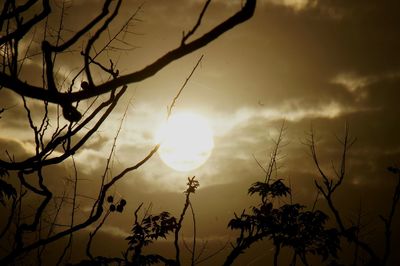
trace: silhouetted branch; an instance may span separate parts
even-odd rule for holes
[[[76,152],[79,148],[85,144],[88,139],[94,134],[103,123],[116,106],[119,100],[126,90],[125,86],[116,94],[112,93],[109,99],[101,104],[82,122],[74,128],[67,132],[65,135],[59,136],[52,140],[36,155],[22,162],[7,162],[0,159],[0,167],[10,170],[27,169],[35,169],[42,166],[60,163]],[[73,147],[65,151],[65,153],[57,157],[43,160],[41,159],[48,157],[58,146],[77,134],[82,129],[92,121],[106,106],[109,106],[105,112],[103,113],[95,124]]]
[[[178,92],[173,99],[172,102],[168,108],[167,113],[167,117],[171,117],[170,116],[175,105],[183,90],[186,86],[188,82],[191,78],[194,73],[201,62],[203,58],[203,55],[201,55],[201,56],[198,60],[196,64],[193,68],[189,75],[188,76],[185,80]]]
[[[54,198],[56,212],[53,216],[52,221],[50,221],[50,223],[49,228],[47,233],[47,237],[51,235],[54,231],[54,228],[57,226],[61,226],[61,225],[57,223],[58,215],[59,215],[62,208],[63,204],[66,199],[65,193],[66,195],[66,190],[63,190],[63,193],[60,198],[60,202],[58,205]],[[42,255],[44,252],[46,248],[46,245],[45,245],[41,247],[38,247],[38,258],[41,259]],[[44,231],[44,228],[39,228],[38,230],[39,236],[39,240],[41,237],[41,232]],[[41,227],[43,223],[46,222],[47,222],[43,216],[40,221],[40,223]]]
[[[350,148],[354,143],[355,139],[349,141],[349,132],[348,125],[346,124],[344,136],[343,140],[340,142],[342,146],[342,153],[340,165],[340,172],[337,176],[338,180],[335,182],[331,179],[328,176],[322,169],[319,162],[317,153],[316,148],[315,133],[311,129],[310,137],[308,145],[309,146],[314,163],[323,181],[323,185],[316,181],[314,181],[315,185],[324,197],[328,204],[329,208],[332,212],[338,225],[340,231],[343,236],[349,241],[354,243],[368,253],[371,259],[372,263],[381,263],[379,258],[371,247],[366,243],[357,238],[353,231],[346,227],[341,216],[339,211],[334,204],[332,197],[335,191],[342,183],[345,177],[345,170],[347,154]]]
[[[215,251],[208,255],[203,258],[201,258],[201,256],[203,253],[207,244],[207,241],[204,245],[203,248],[199,253],[195,261],[195,263],[196,265],[204,262],[219,254],[220,253],[228,246],[229,242],[228,240],[223,246]]]
[[[74,156],[71,156],[72,161],[74,170],[73,194],[72,199],[71,212],[71,216],[70,223],[69,227],[72,228],[74,224],[75,216],[75,209],[77,197],[78,179],[78,174]],[[70,249],[71,248],[73,240],[73,234],[72,232],[69,236],[68,242],[59,258],[56,264],[57,266],[61,264],[69,248]]]
[[[97,207],[96,211],[93,215],[88,217],[85,221],[63,231],[56,233],[56,234],[44,239],[40,239],[37,241],[17,250],[14,250],[9,254],[3,258],[0,259],[0,264],[6,264],[13,260],[17,256],[25,253],[37,248],[38,247],[55,241],[61,238],[77,231],[83,229],[87,227],[96,221],[100,218],[103,212],[103,205],[107,191],[120,179],[127,173],[137,169],[149,160],[158,149],[159,145],[156,145],[149,153],[146,157],[133,166],[125,169],[119,174],[113,178],[110,182],[105,184],[102,190]]]
[[[193,226],[193,240],[191,254],[191,266],[194,266],[195,264],[196,245],[197,230],[196,225],[196,219],[194,210],[191,202],[189,200],[189,206],[192,214]]]
[[[193,178],[188,177],[188,181],[187,185],[188,187],[185,192],[186,197],[184,206],[180,215],[180,217],[176,225],[176,228],[174,232],[174,243],[176,256],[175,257],[176,265],[181,265],[180,258],[179,236],[180,228],[181,230],[183,220],[186,213],[186,211],[190,204],[190,194],[195,192],[199,185],[199,183],[195,178],[195,176],[191,177]]]
[[[90,59],[89,61],[90,49],[91,51],[93,45],[100,36],[102,32],[104,32],[117,15],[122,2],[122,0],[118,0],[113,12],[110,16],[111,17],[107,18],[103,24],[95,33],[89,40],[86,46],[84,56],[84,63],[86,76],[88,80],[89,85],[89,88],[93,88],[94,84],[90,70],[90,65],[89,67]],[[128,83],[124,83],[124,85],[126,84]]]
[[[42,88],[22,82],[11,77],[3,73],[0,74],[1,85],[16,92],[18,94],[33,98],[63,105],[70,103],[79,101],[93,97],[102,94],[106,93],[126,84],[139,82],[152,76],[172,62],[203,47],[210,43],[229,30],[251,18],[254,12],[256,4],[256,0],[247,0],[240,10],[235,14],[215,27],[211,30],[200,37],[184,45],[182,45],[168,52],[152,63],[140,70],[117,78],[96,86],[95,89],[79,91],[68,93],[52,93]],[[7,35],[6,38],[12,38]]]
[[[6,35],[0,37],[0,45],[1,45],[14,39],[18,41],[19,40],[33,27],[49,15],[51,11],[50,2],[49,0],[42,0],[42,10],[39,14],[35,14],[32,18],[28,20],[24,23],[19,25],[15,31],[11,32],[10,32]],[[24,9],[17,11],[14,8],[14,12],[10,13],[9,14],[9,18],[6,19],[11,19],[16,17],[20,15],[20,11],[21,12],[25,11],[25,7]],[[7,16],[4,16],[4,17],[0,19],[3,19]]]
[[[12,9],[11,12],[8,12],[8,6],[9,6],[11,1],[6,0],[4,3],[3,10],[2,8],[2,13],[0,16],[0,30],[2,30],[2,25],[4,20],[13,18],[14,17],[18,14],[21,14],[26,11],[37,2],[39,1],[37,0],[27,0],[24,4]]]
[[[39,185],[41,190],[33,189],[36,193],[45,197],[39,206],[36,210],[34,217],[34,219],[31,224],[24,223],[20,225],[17,229],[15,236],[17,246],[15,250],[19,250],[23,248],[22,236],[25,231],[35,231],[37,227],[43,212],[46,207],[50,201],[53,195],[51,191],[44,185],[44,181],[42,173],[42,169],[38,169],[37,173],[38,177]],[[23,172],[19,172],[19,176],[23,176]],[[34,187],[30,186],[28,186],[32,188]]]
[[[130,100],[127,105],[120,121],[119,126],[113,140],[112,146],[107,159],[106,162],[103,174],[101,178],[101,182],[99,194],[97,200],[94,202],[90,215],[93,215],[94,212],[98,203],[98,200],[101,194],[101,192],[105,182],[107,174],[110,169],[110,165],[112,157],[115,155],[116,144],[124,122],[131,102],[131,100]]]
[[[190,31],[186,34],[183,31],[183,36],[181,42],[181,46],[185,45],[186,40],[195,33],[198,27],[200,26],[201,22],[202,19],[211,1],[212,0],[207,0],[200,14],[196,23]]]
[[[114,35],[104,44],[102,48],[97,51],[93,57],[90,57],[91,62],[90,63],[94,62],[95,59],[110,47],[111,43],[116,40],[121,34],[127,32],[129,24],[135,19],[142,7],[142,5],[140,5],[136,10],[126,21]],[[85,70],[85,66],[83,66],[76,74],[73,78],[69,88],[70,93],[71,92],[73,88],[74,84],[76,80],[79,76]],[[107,73],[113,72],[115,74],[119,71],[113,71],[113,70],[112,66]],[[112,75],[114,79],[118,75]]]
[[[37,263],[42,264],[42,255],[47,245],[64,237],[70,237],[57,263],[62,263],[67,252],[71,248],[73,234],[91,225],[103,217],[95,231],[89,237],[87,253],[92,260],[103,263],[116,262],[121,263],[121,259],[113,258],[95,257],[91,255],[90,248],[94,235],[104,223],[108,213],[103,218],[104,204],[111,187],[128,173],[137,169],[149,160],[159,148],[159,144],[155,145],[143,159],[106,181],[106,177],[111,159],[115,152],[115,144],[122,126],[123,118],[114,140],[106,166],[97,200],[93,204],[92,212],[79,223],[74,224],[77,195],[77,171],[73,155],[80,150],[107,119],[130,84],[149,78],[169,64],[207,45],[229,30],[252,17],[256,4],[256,0],[247,0],[239,11],[204,34],[189,42],[189,38],[193,37],[197,31],[211,1],[207,0],[194,26],[188,33],[183,35],[180,45],[166,53],[147,66],[135,72],[120,76],[115,61],[109,59],[110,67],[106,67],[104,63],[96,57],[109,49],[123,50],[117,46],[124,45],[133,48],[119,34],[127,33],[129,24],[140,10],[141,5],[113,37],[109,36],[109,41],[99,50],[95,50],[95,44],[118,15],[122,0],[115,1],[111,11],[112,0],[103,0],[102,11],[79,30],[64,40],[62,34],[64,30],[65,2],[62,2],[58,28],[52,29],[49,18],[52,11],[51,5],[58,4],[45,0],[31,0],[21,1],[5,0],[0,11],[0,46],[2,46],[2,63],[0,73],[0,88],[6,88],[20,95],[26,112],[26,118],[33,133],[35,152],[31,157],[16,162],[13,156],[7,153],[10,161],[0,160],[0,169],[6,171],[15,171],[20,185],[19,198],[13,199],[7,224],[0,234],[0,238],[4,236],[11,226],[14,216],[16,230],[13,234],[14,242],[9,253],[0,258],[0,265],[15,263],[20,256],[37,249]],[[64,191],[61,197],[54,198],[43,174],[46,166],[55,165],[63,162],[72,156],[75,178],[72,198]],[[57,69],[57,54],[68,52],[92,30],[94,34],[89,37],[81,53],[83,60],[82,70],[69,82],[70,76],[74,70],[59,81],[58,77],[63,73]],[[26,60],[37,55],[42,55],[42,69],[41,85],[33,85],[21,78],[20,74]],[[194,178],[189,181],[185,206],[175,232],[177,245],[180,230],[187,207],[191,207],[194,226],[194,237],[191,261],[192,266],[196,263],[196,225],[194,212],[190,203],[189,196],[198,186]],[[40,199],[31,216],[23,217],[22,197],[27,193],[39,196]],[[56,222],[65,200],[69,205],[72,199],[72,211],[70,223]],[[201,56],[168,108],[167,119],[171,114],[172,110],[185,87],[202,60]],[[27,98],[39,99],[43,105],[42,116],[37,120],[36,113],[32,114]],[[169,264],[180,263],[178,245],[176,262],[158,255],[147,255],[147,259],[163,262]],[[106,73],[109,79],[103,82],[101,74],[99,85],[89,69],[94,65],[102,70],[102,74]],[[31,45],[37,38],[36,28],[43,30],[38,50],[31,53]],[[82,100],[97,97],[82,114],[79,108]],[[50,118],[54,112],[49,103],[57,104],[55,127]],[[109,98],[101,103],[96,102],[98,96],[109,92]],[[81,77],[81,83],[77,91],[74,82]],[[27,237],[29,232],[36,232],[36,237]],[[28,47],[22,42],[31,37]],[[55,211],[49,211],[52,199]],[[95,101],[98,106],[92,110]],[[88,129],[85,133],[81,134],[84,129]],[[116,41],[118,45],[112,45]]]
[[[109,7],[112,1],[113,0],[105,0],[103,5],[102,12],[98,15],[95,18],[79,31],[72,37],[68,40],[63,43],[64,44],[54,46],[52,45],[49,46],[49,50],[52,52],[57,52],[55,53],[61,52],[69,48],[79,40],[85,34],[89,31],[106,16],[109,12]]]
[[[282,184],[280,180],[273,181],[272,176],[273,171],[277,169],[277,162],[283,139],[283,135],[285,130],[285,120],[280,127],[278,136],[274,142],[267,167],[263,167],[256,159],[257,163],[262,169],[265,174],[264,182],[256,182],[249,188],[248,193],[251,195],[257,192],[261,197],[260,208],[252,207],[253,214],[247,214],[244,209],[240,216],[234,213],[235,218],[230,221],[228,225],[232,230],[240,230],[240,233],[236,240],[235,246],[232,243],[232,249],[226,258],[223,266],[231,265],[237,258],[241,254],[252,245],[256,242],[268,236],[273,237],[274,234],[268,226],[273,226],[268,224],[264,225],[266,219],[270,219],[273,220],[277,218],[272,215],[272,203],[270,197],[283,196],[290,193],[289,188],[283,187],[284,190],[280,191],[281,187],[277,191],[273,191],[274,184]],[[280,251],[281,245],[279,242],[275,242],[274,265],[277,265],[278,258]]]
[[[109,211],[107,211],[103,218],[100,222],[96,227],[94,231],[90,233],[89,234],[89,239],[86,246],[86,255],[92,260],[94,260],[94,258],[90,251],[92,242],[94,237],[98,231],[103,225],[111,212]]]
[[[400,168],[396,167],[389,167],[388,169],[391,173],[395,174],[397,179],[397,183],[393,193],[391,207],[390,205],[390,210],[387,218],[380,216],[380,217],[384,223],[385,229],[385,236],[384,253],[382,261],[382,265],[385,266],[387,263],[391,250],[392,227],[393,220],[400,198]]]
[[[18,201],[16,198],[12,197],[11,210],[10,208],[8,219],[7,217],[7,222],[5,226],[1,232],[0,230],[0,239],[3,238],[9,229],[12,223],[13,218],[15,214],[16,208]],[[20,196],[23,197],[26,193]]]

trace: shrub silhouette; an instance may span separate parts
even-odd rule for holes
[[[338,249],[340,248],[339,235],[338,231],[334,228],[326,228],[326,224],[328,217],[325,213],[319,210],[307,211],[303,209],[306,207],[299,204],[284,204],[281,206],[276,206],[274,199],[284,197],[290,196],[291,190],[280,179],[273,181],[269,179],[272,184],[259,182],[253,184],[248,190],[250,195],[256,194],[260,199],[259,205],[252,207],[250,213],[243,212],[240,216],[235,214],[235,218],[229,222],[228,227],[233,230],[238,230],[240,235],[236,240],[236,243],[232,251],[227,258],[224,265],[231,265],[235,259],[255,242],[265,239],[270,239],[275,247],[274,265],[278,265],[278,258],[281,247],[288,247],[294,250],[294,259],[298,256],[305,265],[309,265],[305,255],[310,254],[321,256],[325,262],[331,256],[336,258]]]

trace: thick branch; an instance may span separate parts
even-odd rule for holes
[[[247,0],[241,10],[202,36],[186,44],[180,46],[174,49],[162,56],[151,64],[138,71],[114,79],[97,86],[91,90],[80,91],[69,93],[52,93],[42,88],[27,84],[19,80],[16,80],[0,72],[0,78],[2,85],[14,91],[19,94],[29,97],[50,102],[62,104],[63,103],[70,103],[86,99],[106,93],[113,90],[118,87],[123,85],[142,81],[152,76],[169,64],[184,56],[189,54],[207,45],[229,30],[251,18],[254,12],[256,4],[256,0]]]
[[[39,1],[37,0],[26,0],[28,1],[24,4],[17,7],[11,12],[5,12],[8,10],[4,9],[3,11],[5,11],[3,15],[2,13],[0,16],[0,21],[3,20],[9,19],[14,17],[18,14],[20,14],[24,12],[30,8],[33,5]],[[0,29],[1,31],[1,26]]]
[[[61,52],[69,48],[75,43],[86,33],[91,29],[107,15],[109,11],[108,9],[110,5],[112,0],[106,0],[103,6],[102,12],[95,18],[68,40],[62,44],[58,46],[50,46],[51,51],[56,52]]]
[[[49,0],[44,0],[42,1],[43,7],[42,12],[37,15],[36,15],[31,19],[26,22],[20,26],[15,31],[8,34],[0,38],[0,45],[10,41],[14,39],[17,40],[21,39],[28,31],[38,23],[49,15],[51,11],[51,6],[50,8]],[[20,13],[16,13],[17,16]]]
[[[90,59],[90,51],[92,47],[101,34],[103,32],[107,29],[109,25],[118,14],[118,12],[122,2],[122,0],[119,0],[115,8],[113,13],[111,15],[96,32],[89,40],[85,50],[84,57],[84,61],[85,71],[89,84],[90,87],[93,87],[94,85],[90,70],[90,65],[89,67],[90,62],[89,57]]]
[[[92,134],[97,130],[114,108],[118,101],[125,91],[127,87],[123,87],[120,92],[115,95],[112,94],[109,99],[101,104],[80,124],[75,128],[64,135],[56,138],[46,145],[46,147],[38,154],[24,161],[20,162],[7,162],[0,159],[0,166],[8,170],[30,169],[34,169],[38,167],[43,163],[47,165],[60,162],[64,159],[68,157],[66,154],[61,155],[61,156],[41,161],[42,159],[46,157],[64,141],[71,137],[75,135],[90,122],[93,121],[94,117],[103,109],[107,106],[110,105],[103,115],[98,120],[93,128],[95,128],[86,133],[81,139],[75,147],[66,152],[70,155],[78,148],[83,145]]]

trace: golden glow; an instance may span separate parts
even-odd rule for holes
[[[210,156],[214,146],[212,130],[205,119],[198,115],[191,113],[182,113],[171,116],[169,120],[161,126],[157,133],[156,138],[161,145],[158,151],[160,157],[164,163],[173,169],[179,171],[187,171],[192,170],[202,165]]]

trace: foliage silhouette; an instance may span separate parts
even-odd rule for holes
[[[150,214],[149,210],[150,206],[146,211],[140,220],[138,213],[142,207],[143,203],[134,211],[134,223],[130,234],[126,239],[128,242],[127,250],[123,254],[123,258],[108,258],[101,256],[97,256],[95,257],[90,254],[90,260],[83,260],[76,265],[107,265],[115,263],[126,265],[151,265],[159,263],[163,263],[166,265],[180,265],[179,232],[188,207],[190,204],[190,195],[194,193],[199,186],[199,182],[194,177],[188,178],[187,187],[184,193],[185,195],[185,203],[179,219],[176,218],[168,212],[164,211],[156,215]],[[176,255],[174,259],[170,259],[158,254],[144,254],[143,249],[151,244],[155,241],[161,238],[166,239],[169,234],[174,234],[174,244],[176,252]],[[92,235],[91,233],[91,239],[98,230],[104,223],[106,216],[96,229]],[[87,250],[90,250],[91,241],[88,241]],[[112,196],[108,196],[108,201],[112,202]]]
[[[149,214],[144,216],[139,224],[137,214],[141,206],[140,206],[135,212],[135,223],[132,229],[132,235],[126,238],[129,242],[127,252],[133,252],[132,259],[133,264],[138,265],[149,265],[160,262],[160,259],[153,255],[142,255],[142,248],[149,245],[159,238],[163,238],[166,239],[167,235],[175,230],[177,225],[176,218],[171,216],[168,212],[163,212],[158,215],[154,215]]]
[[[328,214],[320,209],[316,209],[316,200],[311,208],[293,201],[291,188],[287,186],[282,178],[276,178],[277,172],[277,163],[282,142],[284,126],[282,126],[281,131],[273,149],[268,167],[263,169],[266,174],[264,181],[257,181],[248,188],[248,195],[257,198],[257,205],[245,210],[239,215],[235,213],[233,218],[228,222],[228,228],[238,233],[235,243],[231,243],[232,248],[227,255],[223,265],[232,265],[243,253],[257,242],[262,241],[270,241],[274,247],[273,265],[279,265],[279,257],[283,248],[293,251],[290,265],[296,265],[298,260],[304,265],[311,265],[309,258],[319,258],[321,264],[333,266],[347,265],[339,255],[343,248],[342,238],[354,244],[356,249],[362,244],[369,248],[369,244],[361,241],[356,233],[361,229],[354,225],[348,226],[338,224],[337,215],[341,217],[340,212],[332,202],[327,201],[329,209],[333,214],[334,219],[330,221]],[[129,243],[128,248],[123,258],[113,258],[113,262],[117,261],[124,265],[151,265],[155,264],[174,265],[180,265],[179,233],[190,202],[190,195],[196,191],[200,183],[193,177],[188,179],[187,188],[185,192],[186,198],[183,209],[178,219],[165,212],[155,215],[149,214],[148,209],[139,223],[138,212],[143,205],[139,206],[135,212],[135,221],[132,231],[132,235],[128,237]],[[382,257],[374,257],[375,251],[371,254],[366,250],[367,257],[361,256],[356,253],[352,265],[387,265],[391,244],[391,228],[396,208],[400,199],[400,167],[389,167],[388,171],[397,176],[398,180],[394,192],[389,214],[387,218],[381,216],[385,226],[385,249]],[[174,259],[164,257],[159,254],[143,254],[143,248],[162,238],[167,239],[168,234],[173,234],[176,255]],[[338,179],[339,185],[333,181],[326,180],[322,177],[327,187],[335,190],[341,186],[343,180]],[[342,143],[344,151],[342,155],[344,161],[348,150],[348,129],[346,128],[344,140]],[[311,137],[310,147],[313,155],[316,156],[316,147]],[[193,260],[194,254],[192,254],[192,265],[205,261],[212,257],[207,257],[203,260]],[[104,264],[108,265],[103,257],[98,257],[93,262],[100,261]],[[320,185],[316,181],[316,188],[323,195],[326,190],[320,191]],[[345,169],[343,167],[340,175],[344,178]],[[286,199],[290,199],[290,203],[284,203]],[[324,171],[317,165],[318,171]],[[336,222],[337,226],[332,225],[332,221]],[[342,167],[346,164],[341,162]]]
[[[0,203],[4,206],[6,206],[6,201],[12,198],[15,199],[17,195],[16,189],[10,184],[5,181],[6,180],[0,179]],[[5,174],[0,173],[0,177],[3,177]]]
[[[345,227],[345,232],[338,226],[329,225],[329,216],[323,211],[315,208],[315,202],[311,209],[298,203],[292,203],[291,188],[287,186],[282,178],[274,178],[271,168],[275,168],[281,140],[278,140],[272,153],[269,165],[265,172],[266,176],[264,182],[260,181],[253,183],[248,190],[248,194],[258,199],[258,204],[244,211],[239,215],[234,212],[234,217],[228,222],[228,229],[238,232],[238,236],[225,260],[223,265],[232,265],[240,255],[259,241],[271,241],[275,249],[273,260],[273,265],[279,265],[279,255],[283,248],[290,249],[293,253],[290,265],[295,265],[298,259],[304,265],[311,265],[308,258],[319,258],[322,264],[333,266],[345,265],[339,255],[342,248],[341,239],[346,239],[353,243],[364,243],[356,237],[357,226]],[[137,213],[143,205],[139,206],[135,212],[135,221],[132,231],[132,235],[128,237],[129,245],[123,259],[117,259],[124,265],[151,265],[155,264],[180,265],[179,242],[179,234],[186,211],[190,203],[190,194],[197,190],[199,182],[194,177],[188,178],[187,189],[185,190],[186,198],[179,220],[166,211],[154,216],[146,211],[144,217],[139,221]],[[157,254],[143,255],[142,249],[160,238],[166,239],[168,234],[174,234],[174,243],[176,250],[176,255],[175,259],[169,259]],[[388,171],[397,176],[398,182],[393,195],[393,199],[388,218],[380,217],[385,223],[385,245],[390,248],[391,225],[400,197],[400,167],[389,167]],[[368,259],[355,257],[355,261],[359,261],[359,265],[387,265],[387,259],[391,251],[385,249],[383,257],[377,259],[370,254]],[[336,185],[332,182],[326,182],[331,188]],[[281,203],[290,198],[290,203]],[[132,256],[128,256],[128,252],[132,252]],[[193,260],[192,265],[197,264]],[[279,138],[283,137],[281,132]]]
[[[255,182],[248,190],[249,196],[256,195],[260,198],[258,206],[253,206],[249,212],[243,211],[240,216],[235,213],[235,217],[229,222],[228,227],[232,230],[239,231],[239,237],[237,238],[232,250],[226,259],[224,265],[231,265],[239,255],[249,248],[256,242],[265,239],[271,240],[275,248],[274,259],[274,265],[278,265],[278,260],[281,248],[288,247],[294,251],[292,264],[296,263],[298,256],[304,265],[308,265],[307,256],[309,254],[320,256],[324,262],[331,257],[336,258],[338,250],[340,249],[339,232],[334,228],[326,228],[328,217],[325,213],[320,210],[304,210],[305,206],[295,203],[279,205],[277,201],[282,198],[291,197],[291,189],[285,185],[282,179],[274,179],[272,169],[276,168],[276,164],[284,129],[283,123],[279,136],[272,153],[269,165],[264,182]]]

